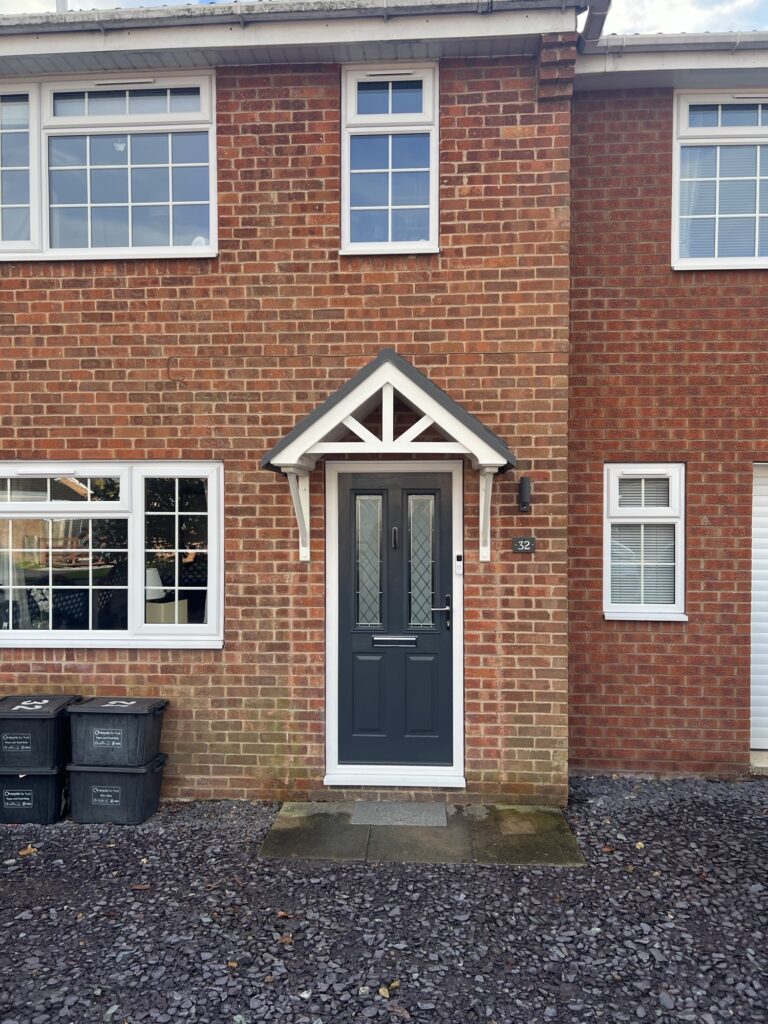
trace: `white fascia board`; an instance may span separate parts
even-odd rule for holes
[[[679,50],[634,52],[631,47],[624,51],[581,54],[577,57],[575,87],[576,91],[648,87],[733,89],[748,86],[768,88],[768,49],[740,50],[728,52],[720,50]]]
[[[0,34],[0,68],[4,59],[53,55],[58,58],[92,54],[103,55],[203,52],[224,54],[228,51],[263,50],[301,46],[328,47],[383,42],[395,43],[416,40],[472,40],[500,37],[536,37],[541,34],[575,31],[576,18],[574,9],[557,10],[545,9],[431,16],[427,13],[392,17],[337,17],[320,20],[259,21],[254,23],[216,24],[196,23],[146,28],[133,26],[129,29],[117,27],[98,33],[91,24],[78,30],[22,34]]]

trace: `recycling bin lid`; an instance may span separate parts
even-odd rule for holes
[[[0,719],[31,718],[54,718],[69,706],[81,699],[79,695],[21,695],[19,696],[6,696],[0,700]]]
[[[165,753],[160,753],[144,765],[135,766],[113,765],[106,766],[86,765],[71,763],[66,765],[66,771],[76,773],[80,772],[94,774],[110,773],[117,774],[150,774],[160,769],[166,764],[169,756]]]
[[[68,707],[67,711],[74,713],[118,714],[141,715],[151,714],[168,706],[168,700],[160,698],[133,698],[98,697],[86,699],[75,706]]]
[[[49,776],[58,775],[63,769],[59,766],[49,768],[29,767],[31,768],[11,767],[6,767],[0,766],[0,778],[8,779],[9,778],[22,779],[28,776]]]

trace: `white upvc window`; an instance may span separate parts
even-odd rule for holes
[[[686,621],[685,608],[685,468],[683,464],[607,464],[604,470],[604,614],[606,619]]]
[[[0,647],[222,647],[223,637],[223,473],[221,464],[210,462],[144,462],[139,463],[89,462],[0,462]]]
[[[675,113],[672,264],[675,269],[740,269],[768,267],[768,92],[744,91],[729,93],[676,93]]]
[[[435,64],[403,65],[351,65],[342,70],[342,254],[417,253],[438,251],[438,203],[439,181],[438,154],[438,70]]]
[[[0,85],[0,259],[63,259],[209,256],[216,253],[216,183],[213,74],[187,76],[117,77]]]

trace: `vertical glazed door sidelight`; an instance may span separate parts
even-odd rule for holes
[[[348,764],[417,765],[450,765],[452,760],[452,674],[451,475],[439,473],[367,474],[342,474],[339,485],[339,761]]]

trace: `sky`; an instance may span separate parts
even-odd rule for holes
[[[768,0],[613,0],[612,8],[605,26],[606,33],[629,33],[730,31],[758,29],[768,29]],[[70,0],[70,10],[84,10],[160,6],[163,0]],[[55,0],[0,0],[0,12],[4,15],[53,12],[56,5]],[[165,0],[165,4],[177,6],[181,3],[212,3],[216,0]]]

